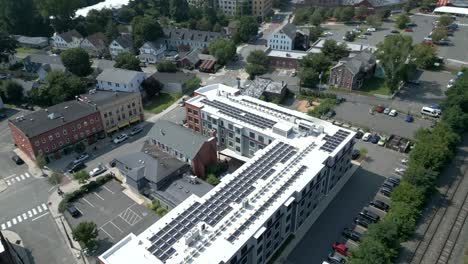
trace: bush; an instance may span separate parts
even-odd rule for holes
[[[215,176],[220,176],[220,175],[228,170],[228,166],[229,167],[227,162],[219,162],[215,164],[208,167],[207,172],[208,174],[212,174]]]
[[[55,173],[51,173],[53,174],[49,176],[48,181],[51,185],[57,185],[61,183],[63,179],[63,174],[57,173],[53,172]]]
[[[73,178],[79,182],[80,184],[84,183],[90,178],[89,173],[85,172],[87,171],[82,170],[81,171],[74,173]],[[82,187],[84,187],[83,185]]]
[[[168,213],[167,209],[163,208],[164,207],[159,207],[156,211],[157,214],[161,217],[162,217],[166,214]]]
[[[209,174],[207,177],[206,181],[208,181],[206,182],[214,186],[218,185],[220,182],[220,180],[213,174]]]
[[[174,63],[167,61],[162,61],[156,65],[158,72],[175,72],[177,71],[177,67]]]
[[[318,106],[311,110],[309,110],[308,114],[315,117],[320,117],[324,115],[335,107],[337,103],[336,100],[336,99],[327,98],[327,99],[322,100]]]

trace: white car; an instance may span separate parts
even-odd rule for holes
[[[361,35],[359,36],[358,37],[358,38],[363,39],[367,39],[367,36],[365,35]]]
[[[391,109],[389,108],[385,108],[383,112],[383,113],[388,115],[389,114]]]
[[[90,173],[89,173],[91,177],[98,176],[100,174],[104,173],[107,169],[106,167],[101,164],[99,164],[98,167],[97,167],[90,171]]]
[[[367,132],[367,134],[366,132],[362,138],[363,141],[369,141],[372,135],[372,134]]]
[[[328,31],[326,32],[324,32],[324,36],[333,36],[333,33]]]
[[[126,134],[122,134],[118,136],[112,141],[116,144],[118,144],[128,139],[128,135]]]
[[[406,170],[405,168],[395,168],[395,172],[399,174],[403,174]]]
[[[455,85],[453,83],[449,83],[447,86],[447,88],[451,88]]]
[[[432,41],[432,38],[430,37],[425,37],[424,40],[427,41]]]
[[[409,159],[405,158],[401,160],[402,165],[403,164],[407,164],[409,161]]]
[[[389,113],[388,115],[394,117],[397,115],[397,111],[394,109],[392,109]]]
[[[80,156],[76,157],[76,159],[72,162],[75,164],[77,164],[85,161],[85,160],[89,158],[89,155],[86,153],[82,153]]]
[[[368,28],[367,31],[370,32],[376,32],[376,28]]]

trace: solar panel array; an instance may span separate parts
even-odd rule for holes
[[[323,138],[326,142],[322,147],[321,145],[320,150],[323,150],[331,153],[332,152],[339,146],[350,133],[350,132],[340,129],[332,136],[327,135]]]
[[[305,166],[301,166],[297,172],[293,174],[291,178],[272,195],[258,210],[231,235],[227,238],[228,242],[232,242],[238,238],[253,222],[270,207],[279,196],[285,192],[288,187],[292,185],[295,180],[303,174],[303,172],[308,168]]]
[[[217,109],[222,113],[226,115],[244,122],[261,128],[272,128],[276,123],[275,121],[265,118],[261,116],[244,111],[238,108],[224,103],[216,100],[211,101],[207,99],[204,99],[200,101],[205,104],[213,107]]]
[[[163,262],[175,253],[174,244],[178,240],[200,222],[204,222],[213,227],[225,216],[232,211],[231,203],[241,203],[243,199],[253,192],[256,188],[252,186],[258,179],[266,179],[276,172],[272,167],[278,162],[287,162],[296,152],[295,148],[291,145],[280,142],[270,150],[238,175],[229,184],[225,185],[210,197],[202,204],[196,202],[170,222],[165,227],[159,231],[149,239],[152,244],[148,249],[151,253]]]
[[[269,110],[274,111],[287,116],[288,117],[293,117],[292,115],[288,113],[277,109],[271,108],[271,107],[256,103],[257,102],[253,102],[246,99],[242,99],[242,101],[256,105]]]

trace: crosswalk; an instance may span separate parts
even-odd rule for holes
[[[43,216],[43,215],[48,213],[48,208],[46,204],[42,202],[42,204],[30,209],[26,212],[22,213],[8,221],[5,222],[0,225],[1,230],[4,230],[20,223],[29,219],[29,220],[33,221],[37,218]],[[34,218],[33,217],[37,216],[38,217]]]
[[[27,172],[18,176],[14,176],[5,180],[6,184],[9,186],[16,183],[20,182],[27,179],[31,177],[31,175]]]

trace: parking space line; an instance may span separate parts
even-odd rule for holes
[[[37,220],[42,217],[48,214],[49,214],[49,212],[45,212],[45,213],[37,217],[32,219],[31,221],[33,221]]]
[[[12,220],[14,226],[15,224],[16,226],[17,222],[16,218],[13,218]]]
[[[35,208],[32,209],[33,215],[36,215],[37,214],[37,210],[36,212]]]
[[[23,213],[22,215],[24,220],[28,219],[27,218],[27,217],[26,213]]]
[[[28,212],[29,217],[33,217],[31,216],[33,215],[30,209]]]
[[[83,200],[90,205],[90,206],[95,207],[92,203],[89,202],[86,198],[82,198],[82,200]]]
[[[107,232],[101,227],[100,230],[101,230],[106,234],[113,240],[115,239]]]
[[[20,179],[25,180],[25,176],[23,174],[19,176],[22,178]]]
[[[19,178],[18,176],[14,178],[18,181],[22,180],[20,178],[20,177]]]
[[[27,171],[25,174],[26,178],[29,178],[30,176],[30,175]]]
[[[6,223],[8,228],[12,226],[12,225],[10,221],[6,221],[8,222]]]
[[[104,186],[102,187],[111,193],[114,194],[116,194],[106,186]]]
[[[111,224],[118,229],[122,234],[123,232],[123,230],[122,230],[116,225],[111,221],[107,222]]]
[[[37,206],[38,213],[41,213],[42,212],[42,208],[39,206]]]
[[[48,209],[45,203],[43,203],[42,206],[44,210],[47,210]]]
[[[103,200],[105,199],[100,196],[100,195],[95,192],[93,192],[94,194],[102,200]]]
[[[18,216],[17,217],[19,223],[23,221],[20,215]]]

